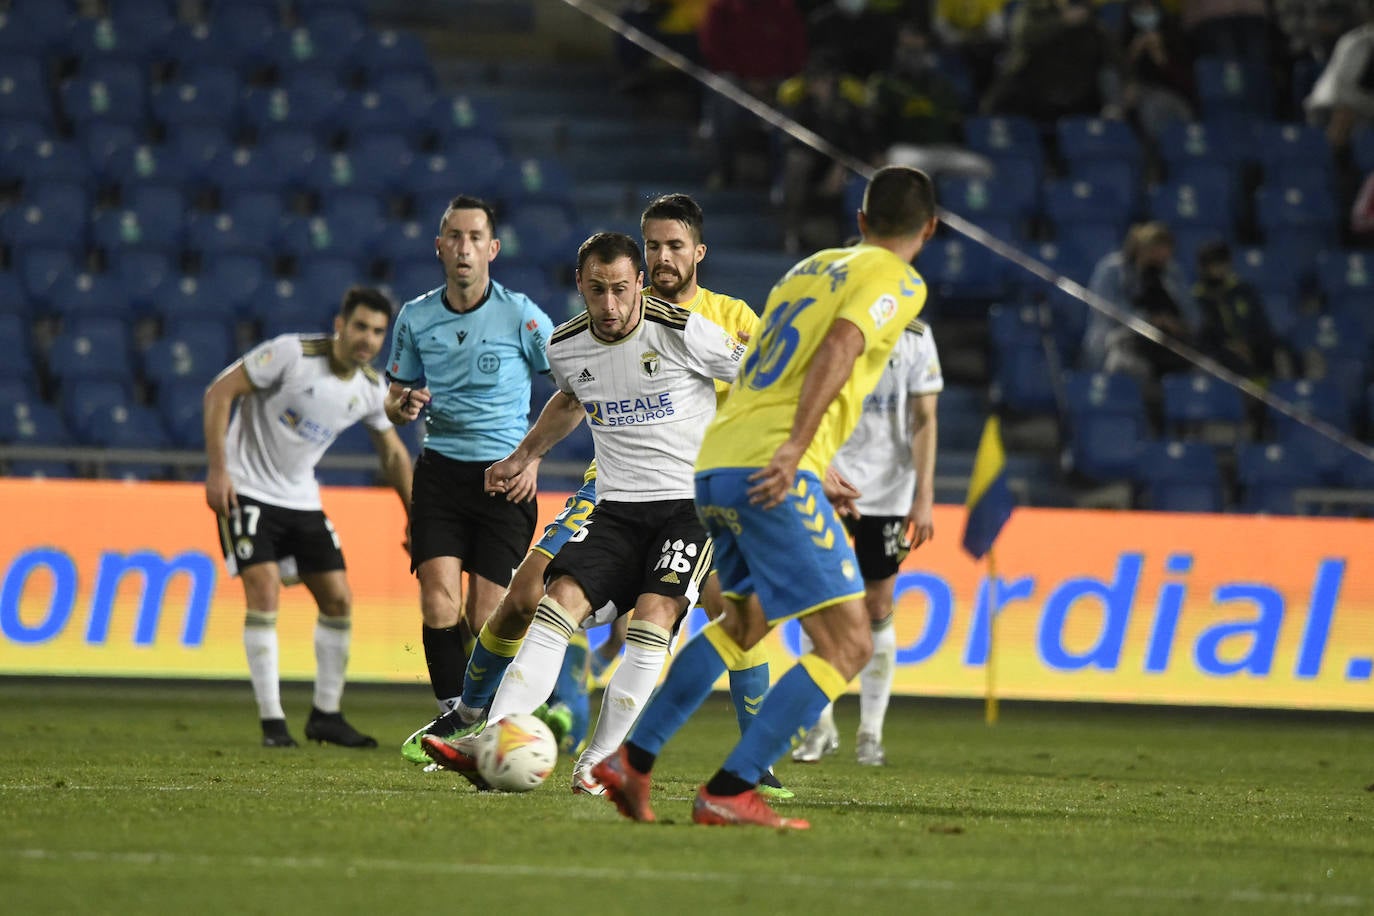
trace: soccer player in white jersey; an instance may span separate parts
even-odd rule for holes
[[[863,495],[857,501],[860,517],[843,519],[852,537],[865,589],[864,601],[873,635],[873,656],[860,673],[860,716],[855,752],[859,764],[878,767],[885,763],[882,735],[895,672],[896,640],[893,625],[893,596],[899,566],[910,549],[917,548],[933,537],[934,470],[937,446],[936,402],[944,383],[932,330],[920,319],[912,319],[901,336],[874,391],[865,398],[857,427],[834,457],[833,466],[855,483]],[[792,752],[794,762],[817,762],[840,747],[831,704],[826,705],[817,723]],[[810,638],[803,632],[800,649],[804,655],[814,650]]]
[[[489,721],[538,708],[552,690],[571,637],[594,610],[610,604],[622,612],[633,609],[624,658],[606,687],[597,725],[581,760],[596,762],[620,743],[651,693],[667,657],[672,627],[694,600],[710,565],[711,546],[694,508],[692,466],[706,426],[716,412],[715,380],[730,381],[736,376],[745,347],[729,330],[703,316],[643,294],[643,261],[638,244],[627,235],[603,232],[591,236],[578,251],[577,285],[587,312],[556,329],[548,346],[549,364],[558,388],[516,450],[488,470],[487,485],[498,492],[516,483],[524,469],[586,418],[591,427],[598,470],[598,502],[578,534],[559,550],[548,567],[545,592],[526,636],[492,700]],[[433,759],[477,782],[472,734],[452,741],[426,734],[421,743]]]
[[[321,457],[340,433],[356,422],[364,422],[380,457],[382,474],[409,512],[412,473],[410,455],[384,413],[385,382],[369,364],[383,346],[392,307],[386,295],[369,287],[352,287],[345,293],[332,337],[288,333],[261,344],[221,372],[205,392],[204,425],[207,458],[206,501],[217,515],[226,565],[243,583],[247,607],[244,636],[252,686],[259,709],[264,747],[296,747],[287,726],[280,696],[276,621],[282,580],[304,582],[319,609],[314,639],[317,669],[312,710],[305,724],[306,739],[352,747],[376,747],[377,741],[356,731],[339,712],[349,650],[352,601],[338,535],[324,513],[314,470]],[[241,406],[230,419],[236,400]]]

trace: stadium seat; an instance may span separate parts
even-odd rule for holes
[[[368,278],[365,271],[361,270],[356,262],[350,259],[325,254],[301,259],[297,266],[295,282],[307,291],[312,301],[320,303],[319,307],[326,315],[336,313],[346,290],[356,284],[366,282]]]
[[[234,120],[243,84],[239,74],[233,66],[221,63],[202,63],[186,66],[175,80],[155,85],[150,93],[150,107],[153,118],[166,128],[199,123],[220,124]]]
[[[330,6],[306,11],[298,10],[302,24],[297,28],[277,33],[269,49],[269,56],[282,71],[295,67],[319,67],[342,73],[353,59],[356,47],[366,31],[365,18],[359,11],[340,7]]]
[[[0,61],[0,119],[6,122],[29,120],[44,124],[51,124],[55,119],[55,112],[50,100],[49,87],[41,58],[31,54],[6,54]]]
[[[1055,229],[1057,239],[1062,240],[1068,228],[1089,224],[1095,227],[1094,234],[1107,230],[1107,243],[1113,248],[1119,246],[1129,219],[1115,190],[1086,181],[1064,178],[1047,180],[1043,187],[1043,212]]]
[[[1070,166],[1068,178],[1077,181],[1084,181],[1114,198],[1130,217],[1137,215],[1141,209],[1142,197],[1140,186],[1140,169],[1137,164],[1124,160],[1090,158],[1075,162]]]
[[[76,139],[91,170],[97,176],[106,174],[110,160],[124,150],[138,146],[146,131],[145,126],[111,121],[96,120],[80,125],[76,130]]]
[[[1070,370],[1065,373],[1064,384],[1067,410],[1071,414],[1087,411],[1104,411],[1134,415],[1141,418],[1145,416],[1144,396],[1139,381],[1132,376],[1122,373],[1111,373]]]
[[[85,271],[65,275],[56,282],[50,291],[47,312],[63,320],[64,325],[74,319],[100,316],[129,320],[134,317],[134,308],[117,276],[109,273],[90,273]]]
[[[1228,183],[1195,184],[1184,181],[1173,181],[1151,187],[1148,196],[1150,218],[1164,222],[1172,228],[1186,226],[1209,231],[1219,238],[1230,239],[1235,235],[1235,202]]]
[[[179,322],[150,345],[140,356],[143,377],[158,387],[160,392],[166,385],[185,384],[196,386],[201,390],[231,361],[233,353],[232,338],[225,323],[200,319],[190,319]]]
[[[1290,175],[1295,171],[1315,171],[1329,177],[1334,171],[1333,155],[1324,131],[1316,126],[1303,124],[1264,122],[1255,126],[1256,155],[1266,183],[1275,184],[1280,177]]]
[[[209,22],[210,41],[220,44],[224,52],[242,65],[264,65],[270,62],[267,53],[269,45],[280,26],[280,19],[274,4],[260,3],[216,3],[211,10]]]
[[[416,152],[410,140],[403,134],[383,134],[374,133],[353,136],[347,151],[354,169],[361,174],[383,176],[384,182],[379,188],[389,192],[399,183],[399,176],[407,170],[416,157]]]
[[[1057,119],[1054,126],[1060,155],[1072,168],[1087,160],[1106,160],[1127,163],[1138,173],[1143,165],[1143,145],[1131,127],[1125,120],[1080,116],[1069,116]]]
[[[278,234],[278,230],[265,235],[255,231],[253,226],[240,224],[233,213],[217,211],[199,211],[192,214],[186,227],[185,238],[186,248],[204,258],[211,258],[228,254],[250,254],[265,258],[274,254],[272,241]],[[270,191],[251,191],[242,193],[271,197],[274,193]],[[269,214],[265,213],[261,215],[265,219]]]
[[[1231,114],[1267,117],[1272,113],[1272,95],[1269,76],[1253,70],[1240,61],[1222,57],[1197,57],[1193,63],[1195,87],[1204,117]]]
[[[256,149],[276,163],[282,174],[291,182],[299,181],[316,162],[327,155],[327,147],[314,132],[304,127],[285,125],[272,128],[257,138]]]
[[[173,23],[167,19],[145,22],[116,20],[108,17],[80,17],[73,17],[64,40],[65,49],[80,62],[81,71],[85,72],[94,64],[110,61],[145,64],[159,57],[172,33]]]
[[[83,253],[64,241],[63,245],[29,245],[15,248],[14,255],[17,273],[21,281],[23,290],[31,302],[46,305],[52,288],[61,276],[79,271],[84,265]]]
[[[117,29],[170,31],[176,22],[175,3],[168,0],[112,0],[109,5],[109,15]]]
[[[64,420],[77,442],[88,445],[95,444],[90,438],[90,424],[99,413],[118,407],[129,407],[134,403],[128,382],[112,378],[100,379],[79,378],[65,381],[61,388],[59,401]]]
[[[269,265],[265,259],[249,251],[219,253],[203,257],[200,265],[199,282],[212,289],[220,300],[223,308],[239,315],[249,315],[252,311],[253,305],[262,287],[271,280]]]
[[[403,261],[413,260],[424,256],[426,251],[433,251],[433,241],[436,235],[438,216],[436,215],[432,224],[427,219],[424,223],[417,219],[401,220],[388,220],[383,226],[373,243],[374,251],[378,258],[390,265]]]
[[[162,418],[164,427],[168,430],[174,447],[195,450],[204,449],[203,414],[203,388],[189,385],[169,385],[158,388],[157,408]]]
[[[143,313],[151,309],[160,289],[176,271],[175,255],[153,249],[116,249],[108,252],[108,270],[121,285],[123,296],[136,312]]]
[[[1009,349],[999,355],[993,368],[989,389],[989,399],[992,403],[1000,405],[1013,414],[1025,416],[1051,414],[1058,409],[1057,393],[1048,355],[1043,345],[1026,344]]]
[[[201,282],[197,274],[177,273],[166,280],[159,293],[153,309],[164,322],[171,322],[194,318],[217,318],[226,320],[232,316],[232,311],[209,285]]]
[[[183,189],[196,178],[197,165],[182,148],[173,145],[140,143],[134,146],[117,149],[108,156],[102,166],[100,176],[107,181],[123,188],[144,184],[165,185]]]
[[[281,166],[265,151],[242,145],[222,150],[208,166],[205,171],[208,180],[222,195],[251,190],[269,190],[280,191],[286,188]]]
[[[369,260],[373,254],[372,241],[385,227],[385,221],[378,221],[372,228],[370,233],[364,233],[362,226],[354,233],[345,232],[326,216],[297,216],[285,218],[276,238],[280,253],[298,259],[326,255],[345,258],[361,262]]]
[[[335,112],[343,97],[343,90],[330,79],[312,83],[308,80],[317,74],[297,73],[292,88],[264,86],[250,88],[240,99],[240,111],[245,124],[259,137],[272,130],[290,126],[320,131],[332,125]]]
[[[1316,271],[1317,286],[1329,309],[1338,303],[1357,303],[1361,308],[1374,309],[1374,258],[1364,251],[1339,249],[1324,252],[1318,257]]]
[[[528,157],[518,158],[509,158],[497,179],[496,196],[508,206],[520,202],[532,200],[546,200],[571,201],[573,183],[568,173],[556,159]],[[712,211],[712,218],[720,218],[726,216]]]
[[[95,246],[108,252],[119,248],[145,248],[174,253],[180,250],[184,237],[184,230],[180,212],[175,213],[164,220],[150,219],[147,214],[128,208],[116,208],[97,213],[91,220],[91,239]]]
[[[375,452],[366,426],[361,423],[356,423],[341,432],[327,451],[329,455],[369,455]]]
[[[962,307],[985,307],[1006,297],[1010,289],[1006,261],[984,246],[952,233],[944,233],[929,241],[922,252],[920,272],[934,293],[933,303],[938,303],[943,313],[945,304],[956,310]]]
[[[281,230],[287,211],[286,195],[270,190],[247,190],[224,195],[221,201],[223,212],[229,216],[235,229],[249,244],[240,246],[248,250],[270,250],[270,246]]]
[[[387,283],[396,302],[404,303],[444,284],[443,269],[432,256],[428,257],[421,256],[391,262]],[[498,271],[501,258],[493,263],[493,270]]]
[[[386,205],[384,199],[374,194],[360,191],[338,190],[322,200],[320,214],[329,221],[331,229],[337,234],[347,237],[361,237],[368,240],[369,245],[382,231],[386,217]]]
[[[937,180],[938,198],[943,206],[974,222],[981,224],[990,219],[1008,220],[1021,227],[1038,211],[1038,178],[1028,182],[999,172],[991,178],[948,176]]]
[[[71,444],[72,436],[58,409],[37,401],[0,403],[0,442],[33,446],[63,446]]]
[[[1292,379],[1280,379],[1272,382],[1269,391],[1275,398],[1288,403],[1296,410],[1331,424],[1348,433],[1352,427],[1352,403],[1334,383],[1326,380]],[[1300,421],[1269,407],[1267,413],[1271,429],[1275,436],[1281,438]]]
[[[977,447],[987,412],[983,392],[975,385],[947,384],[936,400],[940,448],[972,451]]]
[[[520,202],[510,209],[507,218],[497,227],[504,249],[510,256],[548,267],[572,262],[578,246],[585,236],[576,214],[570,205],[552,199]]]
[[[119,77],[112,67],[105,77],[77,76],[64,82],[59,89],[64,115],[78,126],[94,120],[105,120],[131,124],[142,124],[147,118],[147,90],[137,68],[129,64],[131,76]]]
[[[88,183],[91,177],[90,167],[79,144],[71,140],[42,140],[29,147],[16,149],[12,158],[15,168],[15,177],[26,183],[48,180],[70,181],[80,183]]]
[[[375,89],[368,89],[363,91],[344,93],[332,114],[332,130],[347,137],[351,140],[362,138],[372,134],[386,135],[391,134],[403,135],[413,130],[416,116],[410,109],[405,98],[387,91]]]
[[[1256,219],[1268,242],[1274,242],[1274,232],[1285,230],[1297,230],[1322,242],[1335,242],[1338,216],[1334,199],[1330,194],[1315,194],[1300,187],[1263,185],[1255,191]]]
[[[166,449],[171,447],[172,442],[155,408],[134,404],[115,406],[96,410],[86,421],[84,438],[86,444],[115,449]],[[162,476],[157,471],[153,471],[153,476]]]
[[[388,193],[398,182],[397,174],[387,168],[379,172],[370,167],[364,169],[350,152],[336,151],[318,157],[305,168],[300,180],[303,187],[316,195],[322,200],[335,193],[342,192],[362,192],[381,196]],[[397,164],[398,169],[405,164]]]
[[[1071,415],[1069,426],[1069,458],[1074,471],[1095,482],[1130,479],[1138,466],[1140,443],[1147,426],[1142,415],[1108,409],[1082,407]]]
[[[33,311],[33,302],[25,288],[21,274],[16,269],[0,270],[0,321],[7,317],[28,319]],[[0,339],[13,339],[8,336]]]
[[[508,258],[503,256],[492,263],[492,277],[507,288],[524,294],[552,315],[556,310],[551,307],[556,294],[554,285],[549,277],[548,270],[540,264]]]
[[[971,149],[996,160],[1007,158],[1023,158],[1034,162],[1037,173],[1043,173],[1045,156],[1039,128],[1032,119],[1018,116],[988,116],[968,118],[964,124],[965,144]]]
[[[474,94],[461,92],[451,95],[440,95],[435,99],[432,109],[419,124],[423,139],[437,150],[444,151],[454,138],[472,134],[501,136],[503,127],[501,109],[488,100]]]
[[[1141,446],[1136,467],[1135,481],[1141,488],[1141,508],[1163,511],[1220,512],[1223,507],[1219,467],[1212,447],[1202,442],[1170,440],[1146,442]]]
[[[21,203],[15,207],[0,213],[0,239],[14,246],[21,247],[44,246],[57,246],[69,244],[75,238],[84,242],[83,221],[74,224],[61,218],[60,214],[36,203]]]
[[[1167,374],[1161,378],[1163,420],[1169,433],[1211,443],[1235,442],[1240,438],[1245,418],[1244,398],[1240,390],[1203,372],[1180,372]]]
[[[233,147],[230,130],[219,124],[185,123],[167,128],[165,142],[162,147],[164,154],[175,159],[185,171],[188,182],[193,182],[197,186],[207,183],[210,167],[224,151]]]
[[[390,82],[397,77],[407,81],[418,78],[426,89],[432,90],[435,84],[434,70],[425,43],[417,33],[409,29],[387,28],[374,28],[366,31],[353,50],[365,84],[372,88],[381,88],[388,83],[396,87],[403,84]]]
[[[1289,344],[1306,364],[1326,364],[1339,359],[1368,360],[1370,353],[1370,339],[1368,333],[1367,316],[1355,317],[1344,310],[1330,313],[1308,314],[1301,316],[1290,331]]]
[[[1320,485],[1320,480],[1302,456],[1291,452],[1281,445],[1273,443],[1245,443],[1238,447],[1236,473],[1241,494],[1240,505],[1243,511],[1276,514],[1292,514],[1294,510],[1294,490],[1300,487]]]

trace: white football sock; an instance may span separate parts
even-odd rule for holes
[[[860,674],[860,715],[859,734],[869,734],[881,740],[886,712],[889,705],[895,671],[896,640],[893,618],[890,614],[883,620],[872,624],[873,655]]]
[[[243,640],[248,663],[253,692],[258,705],[261,719],[284,719],[285,715],[281,703],[279,675],[278,642],[276,628],[277,613],[248,610],[246,614]]]
[[[568,645],[577,625],[557,602],[545,596],[540,602],[531,625],[519,650],[509,665],[492,700],[488,721],[494,722],[507,715],[532,712],[547,700],[556,683]]]
[[[318,617],[314,635],[314,646],[317,669],[314,692],[314,707],[322,712],[329,713],[339,712],[345,681],[351,638],[351,617],[330,617],[322,614]]]
[[[629,625],[625,645],[625,655],[605,689],[595,730],[579,761],[594,764],[609,756],[624,740],[654,689],[667,658],[671,632],[657,625],[646,621],[632,620]]]

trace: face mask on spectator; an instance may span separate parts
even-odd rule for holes
[[[1156,30],[1159,24],[1160,16],[1159,10],[1152,8],[1135,9],[1131,13],[1131,21],[1138,30],[1148,32]]]

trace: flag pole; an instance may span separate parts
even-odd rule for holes
[[[998,595],[995,550],[990,548],[988,552],[988,641],[985,665],[985,723],[989,726],[996,725],[998,720],[998,699],[996,691],[996,632],[998,616],[996,604]]]

